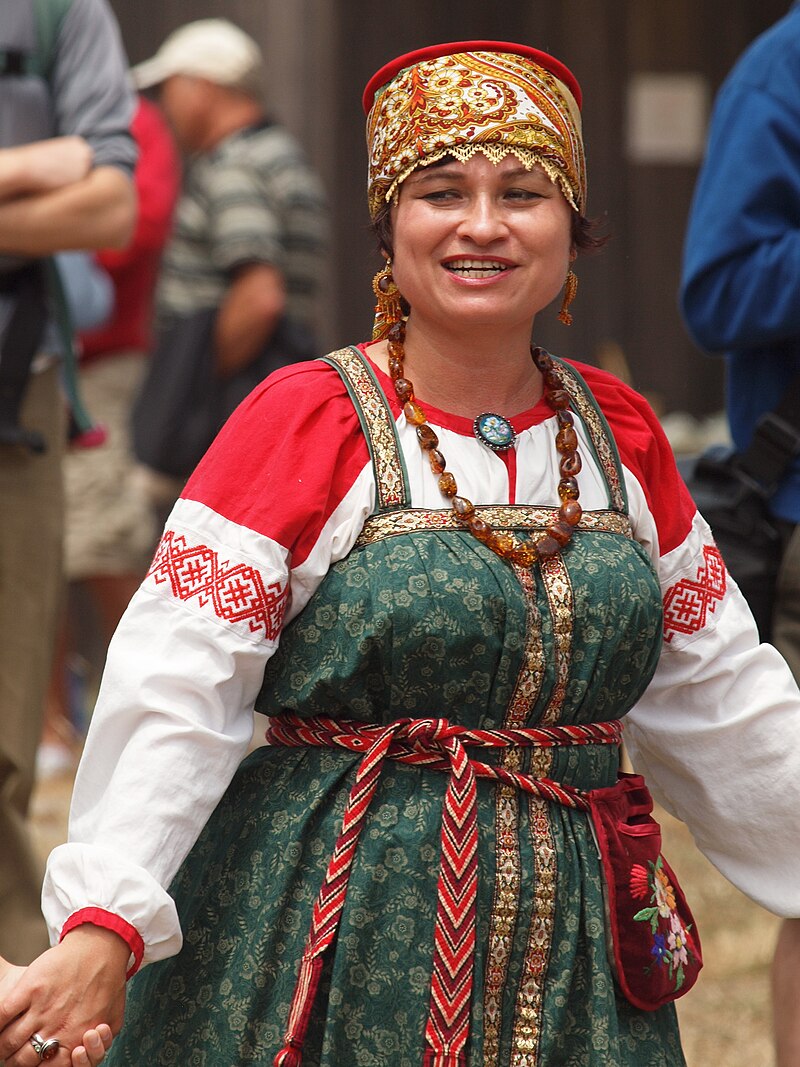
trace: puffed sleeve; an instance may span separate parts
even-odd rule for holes
[[[710,531],[678,475],[669,445],[653,414],[642,399],[618,383],[603,396],[625,468],[635,535],[649,552],[660,581],[664,610],[661,654],[657,670],[645,694],[625,718],[625,739],[633,763],[664,807],[687,824],[699,848],[727,879],[759,904],[782,916],[800,916],[800,693],[786,663],[772,645],[762,644],[747,604],[727,570]]]
[[[172,512],[146,579],[134,597],[110,645],[105,672],[76,781],[67,843],[54,850],[48,862],[42,905],[54,941],[84,921],[121,933],[131,948],[131,968],[174,954],[181,946],[180,927],[168,885],[230,781],[252,738],[254,705],[267,660],[277,647],[283,622],[301,610],[331,564],[349,550],[372,506],[375,491],[371,465],[355,411],[337,374],[317,360],[275,373],[240,406],[196,471]]]

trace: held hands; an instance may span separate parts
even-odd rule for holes
[[[106,1024],[101,1024],[95,1029],[89,1030],[83,1037],[83,1042],[72,1051],[71,1062],[72,1067],[98,1067],[103,1060],[105,1053],[110,1047],[113,1039],[110,1027]],[[7,963],[0,958],[0,1006],[5,997],[24,974],[25,968]]]
[[[57,1067],[98,1067],[111,1043],[112,1035],[120,1031],[124,1013],[125,977],[130,952],[124,941],[112,932],[86,924],[70,932],[61,943],[43,954],[28,968],[11,968],[7,974],[0,969],[0,1062],[7,1067],[35,1067],[40,1058],[30,1039],[34,1034],[46,1041],[56,1038],[61,1047],[48,1062]],[[98,1018],[108,1022],[98,1025]]]

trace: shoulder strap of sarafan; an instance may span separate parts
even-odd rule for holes
[[[628,515],[628,498],[618,449],[610,427],[587,383],[573,366],[553,355],[565,386],[571,397],[573,409],[580,417],[588,433],[592,447],[605,480],[611,509],[624,515]]]
[[[410,497],[406,467],[398,439],[395,419],[387,400],[368,362],[356,347],[350,346],[321,357],[340,374],[358,414],[362,429],[365,435],[373,464],[376,486],[375,512],[381,513],[408,508]]]

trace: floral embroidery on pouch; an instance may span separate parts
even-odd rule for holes
[[[685,927],[677,911],[676,895],[662,864],[662,858],[660,854],[655,862],[648,862],[648,868],[636,863],[632,868],[629,881],[631,895],[636,899],[650,899],[650,905],[639,910],[633,917],[634,921],[649,922],[654,943],[651,949],[654,965],[662,965],[668,968],[670,978],[675,977],[675,990],[680,989],[685,980],[685,967],[695,960],[689,945],[687,933],[691,926]],[[645,968],[645,973],[650,973],[650,968]]]

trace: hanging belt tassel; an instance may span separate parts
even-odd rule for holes
[[[274,1058],[274,1067],[301,1067],[302,1057],[302,1049],[286,1046]]]
[[[375,791],[386,755],[395,732],[402,726],[399,722],[381,733],[360,764],[344,812],[342,828],[312,913],[311,925],[295,988],[283,1047],[273,1061],[273,1067],[301,1067],[302,1050],[322,968],[322,956],[335,937],[346,897],[350,871],[367,811]]]
[[[288,1023],[284,1046],[274,1059],[274,1067],[301,1067],[303,1046],[322,970],[322,957],[309,955],[308,950],[302,958]]]
[[[431,1067],[463,1067],[468,1037],[473,984],[473,968],[475,952],[478,863],[477,791],[475,774],[462,742],[458,737],[448,736],[449,724],[444,720],[434,721],[430,742],[438,743],[450,759],[451,773],[444,799],[442,825],[442,846],[438,887],[437,917],[435,927],[431,1001],[425,1036],[431,1053]]]

